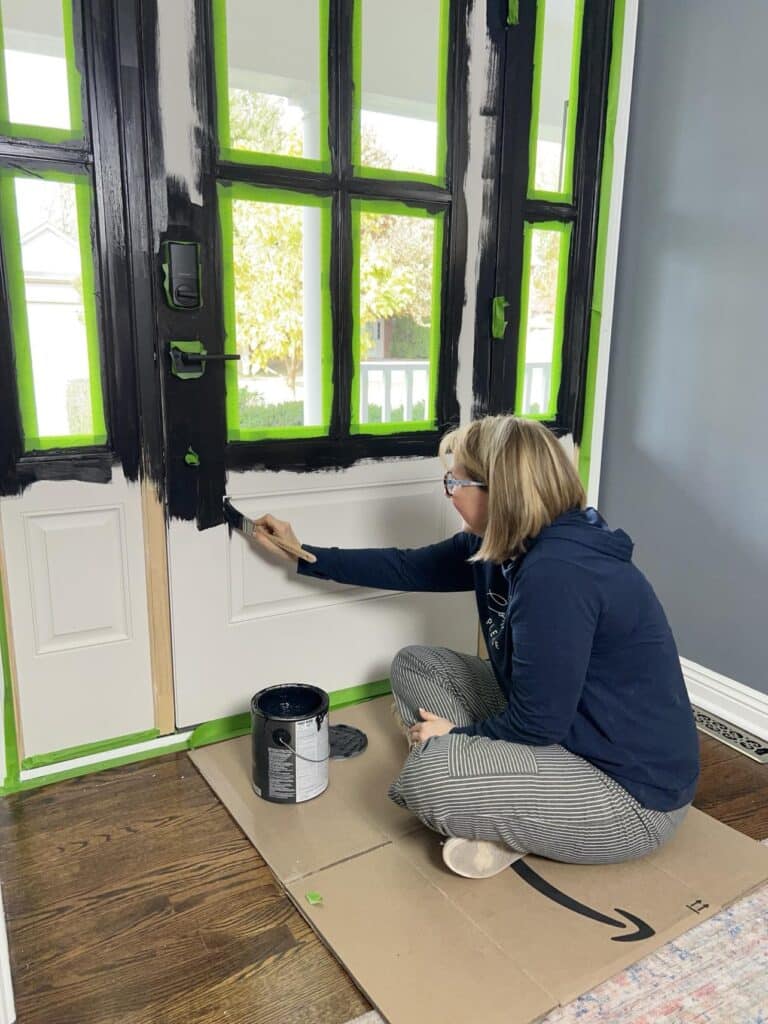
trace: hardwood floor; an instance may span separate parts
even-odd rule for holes
[[[369,1004],[279,889],[263,861],[182,753],[16,795],[0,801],[0,840],[3,852],[0,873],[9,935],[18,1024],[340,1024],[369,1010]],[[703,771],[695,806],[753,838],[768,837],[768,769],[708,737],[701,736]]]

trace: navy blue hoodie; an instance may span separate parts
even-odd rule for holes
[[[318,557],[314,565],[299,561],[300,574],[361,586],[408,591],[475,591],[480,620],[494,674],[509,703],[500,714],[451,731],[533,745],[560,744],[612,777],[646,807],[667,812],[692,802],[699,771],[697,734],[675,644],[666,616],[650,584],[631,561],[633,543],[623,530],[609,530],[596,509],[566,512],[528,543],[527,554],[504,563],[466,562],[479,548],[482,539],[464,531],[440,543],[417,549],[327,549],[303,545]]]

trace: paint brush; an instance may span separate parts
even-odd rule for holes
[[[223,508],[225,518],[230,527],[237,530],[249,538],[259,532],[278,547],[295,557],[310,563],[316,562],[316,556],[300,547],[273,534],[269,533],[261,526],[234,507],[228,497],[224,497]]]

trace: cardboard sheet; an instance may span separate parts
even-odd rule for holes
[[[768,849],[693,808],[674,838],[658,852],[626,864],[591,866],[565,865],[530,855],[492,879],[470,880],[451,874],[441,862],[440,838],[387,798],[386,791],[404,761],[408,749],[390,714],[390,696],[331,714],[331,721],[354,725],[368,734],[369,748],[359,757],[331,762],[328,791],[308,804],[278,805],[261,800],[251,789],[250,736],[195,750],[190,757],[286,889],[293,902],[390,1024],[439,1021],[443,1024],[528,1024],[586,991],[702,921],[768,879]],[[320,893],[323,903],[312,906],[305,897],[308,892]]]

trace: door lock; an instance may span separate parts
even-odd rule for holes
[[[182,380],[197,379],[203,375],[206,363],[211,360],[218,361],[233,361],[241,359],[240,354],[209,354],[200,341],[169,341],[169,352],[171,363],[171,373]]]

